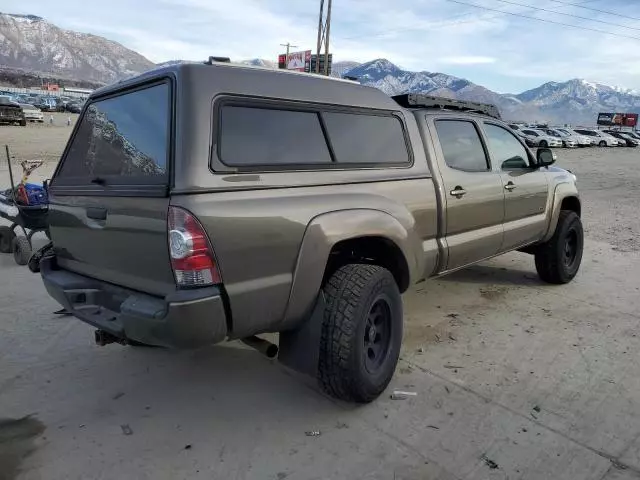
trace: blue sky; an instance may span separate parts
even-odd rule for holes
[[[640,0],[458,0],[463,3],[481,6],[485,9],[459,4],[452,0],[333,0],[332,45],[335,60],[366,61],[383,57],[406,69],[436,71],[463,77],[497,91],[518,93],[551,80],[562,81],[577,77],[606,84],[640,90]],[[176,59],[200,60],[212,55],[225,55],[237,60],[259,57],[274,60],[283,49],[279,44],[289,42],[305,49],[315,49],[319,0],[88,0],[66,0],[53,4],[48,0],[3,0],[2,11],[13,13],[29,13],[41,16],[61,27],[104,36],[137,51],[155,62]],[[635,37],[627,38],[537,21],[487,9],[491,9]],[[613,15],[569,5],[569,3],[617,13]],[[554,12],[536,10],[513,3],[546,9]],[[585,17],[580,19],[561,14]]]

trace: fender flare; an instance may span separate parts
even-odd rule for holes
[[[548,229],[541,242],[547,242],[553,235],[555,231],[562,206],[564,200],[571,197],[576,198],[580,202],[579,194],[574,183],[564,182],[557,185],[554,191],[552,203],[550,207],[551,209]]]
[[[293,329],[308,316],[316,302],[331,250],[338,243],[345,240],[367,237],[382,237],[394,243],[403,254],[409,268],[410,285],[422,271],[423,259],[418,254],[421,243],[412,232],[414,220],[409,214],[404,220],[411,222],[408,228],[395,217],[383,211],[371,209],[349,209],[325,213],[313,218],[307,227],[299,250],[290,293],[281,330]]]

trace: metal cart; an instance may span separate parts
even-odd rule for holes
[[[0,225],[0,253],[13,253],[15,262],[19,265],[26,265],[32,254],[32,238],[35,233],[43,231],[48,238],[48,203],[42,203],[30,204],[28,196],[24,199],[19,198],[18,191],[24,191],[29,176],[34,170],[42,165],[41,161],[34,162],[22,161],[23,176],[19,184],[15,184],[12,168],[9,147],[5,146],[11,189],[0,193],[0,217],[10,221],[10,226]]]

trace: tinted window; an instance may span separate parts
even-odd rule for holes
[[[524,133],[531,136],[538,136],[540,135],[536,132],[531,130],[523,130],[523,134]]]
[[[529,164],[526,150],[518,140],[508,131],[502,127],[491,124],[485,124],[484,128],[487,137],[488,147],[492,160],[495,164],[500,165],[502,169],[527,168]]]
[[[85,112],[57,178],[63,181],[79,180],[85,182],[92,178],[103,177],[111,184],[139,182],[144,183],[162,183],[166,181],[168,157],[168,134],[170,114],[169,85],[163,84],[92,103]]]
[[[381,116],[328,112],[324,112],[323,116],[337,162],[342,163],[409,163],[409,158],[402,127],[400,120],[392,116]]]
[[[227,165],[238,166],[246,166],[257,165],[270,166],[300,164],[325,164],[333,162],[322,130],[318,113],[286,110],[226,105],[221,108],[219,149],[220,160]]]
[[[448,121],[436,121],[436,128],[446,163],[449,167],[467,171],[485,171],[489,169],[484,149],[477,131],[473,123],[464,121]]]

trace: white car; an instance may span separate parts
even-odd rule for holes
[[[565,138],[570,139],[574,141],[578,147],[589,147],[594,145],[595,143],[591,137],[583,135],[576,133],[565,127],[555,127],[549,130],[551,130],[558,133],[563,139]]]
[[[556,129],[550,128],[544,130],[546,134],[556,138],[560,139],[562,143],[565,148],[576,148],[579,146],[579,142],[577,136],[562,132]]]
[[[612,147],[620,145],[620,142],[614,137],[604,132],[600,131],[596,129],[587,129],[579,128],[573,130],[579,134],[588,136],[592,138],[595,142],[595,144],[601,147],[608,146]]]
[[[23,111],[25,115],[27,121],[44,123],[44,116],[41,110],[33,105],[19,103],[19,104]]]
[[[542,130],[527,128],[518,130],[524,135],[536,146],[541,148],[554,147],[562,147],[563,145],[562,141],[558,138],[549,135]]]

